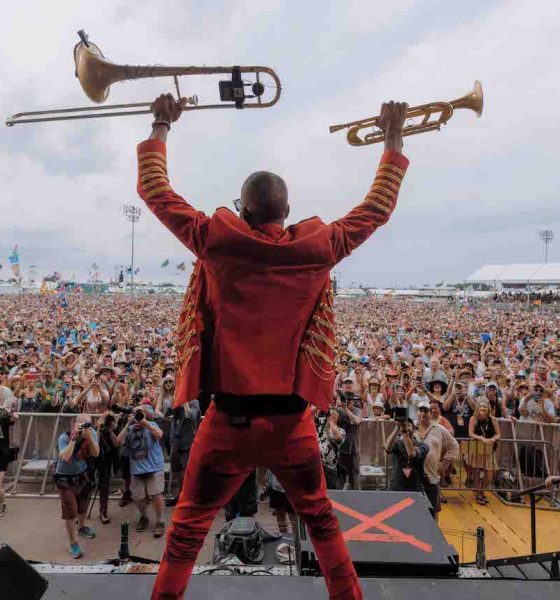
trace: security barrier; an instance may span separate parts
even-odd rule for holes
[[[488,488],[496,491],[511,490],[520,490],[543,481],[546,475],[560,475],[560,425],[498,419],[502,438],[495,447],[496,474]],[[12,464],[9,471],[10,493],[15,494],[24,469],[33,474],[30,479],[41,484],[39,494],[44,496],[49,474],[58,455],[57,444],[59,436],[65,431],[69,431],[76,415],[60,413],[19,413],[19,417],[11,431],[11,444],[20,447],[18,461]],[[395,422],[364,419],[360,427],[360,460],[363,476],[374,475],[377,481],[377,488],[387,489],[391,468],[391,460],[384,450],[385,442],[395,426]],[[469,489],[472,485],[472,470],[469,466],[469,455],[488,450],[478,446],[482,443],[468,440],[459,440],[462,458],[454,464],[455,474],[449,489]],[[164,432],[164,440],[169,439],[170,419],[162,419],[157,421]],[[93,415],[92,420],[95,425],[100,416]],[[34,464],[38,465],[36,469],[28,468]]]

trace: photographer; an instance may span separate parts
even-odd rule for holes
[[[15,459],[9,444],[9,429],[14,424],[17,419],[17,414],[11,412],[9,408],[0,406],[0,518],[6,514],[7,508],[5,502],[5,493],[3,489],[3,482],[8,464]]]
[[[429,450],[428,446],[417,439],[412,419],[406,417],[403,419],[399,419],[393,431],[388,437],[385,447],[386,452],[393,455],[391,478],[389,484],[389,491],[422,491],[424,471],[423,465]]]
[[[171,470],[178,483],[177,495],[166,500],[166,506],[176,506],[178,499],[178,495],[182,489],[184,473],[187,466],[191,446],[192,446],[201,418],[201,414],[198,400],[193,400],[177,408],[172,411],[173,419],[171,426],[170,438],[171,446],[170,458]]]
[[[343,390],[339,393],[338,408],[340,419],[339,423],[346,433],[346,438],[340,449],[340,455],[339,457],[340,465],[346,471],[341,482],[341,488],[344,488],[347,476],[350,484],[350,489],[356,490],[360,490],[360,480],[359,476],[360,462],[359,433],[359,428],[362,421],[362,411],[359,398],[353,391],[353,380],[347,377],[343,384]]]
[[[340,489],[340,476],[339,449],[345,440],[346,436],[346,432],[338,426],[339,414],[334,407],[327,413],[317,410],[315,412],[315,422],[319,443],[322,464],[326,482],[327,489]]]
[[[65,523],[70,546],[69,551],[72,557],[77,559],[84,555],[76,537],[76,519],[78,522],[78,534],[82,537],[90,539],[95,538],[95,530],[85,525],[86,515],[92,486],[87,473],[88,467],[87,458],[99,456],[99,449],[96,432],[92,427],[90,415],[82,414],[77,417],[72,431],[63,433],[58,440],[59,459],[56,466],[55,482],[61,498],[62,518]]]
[[[163,432],[153,420],[155,415],[152,407],[148,404],[143,404],[134,409],[134,413],[129,416],[128,422],[117,438],[119,445],[126,445],[129,454],[131,477],[131,489],[132,497],[140,513],[139,519],[136,526],[136,531],[144,531],[149,525],[149,520],[146,514],[146,510],[148,499],[152,500],[156,515],[156,519],[152,535],[157,538],[163,537],[165,526],[163,515],[164,505],[163,494],[165,482],[164,477],[164,462],[163,451],[159,441],[163,437]]]
[[[99,454],[95,461],[95,465],[97,477],[97,483],[99,491],[99,503],[100,507],[99,518],[103,524],[109,524],[110,520],[108,513],[108,502],[112,470],[115,469],[118,459],[118,442],[115,433],[116,418],[113,412],[107,411],[102,416],[97,428],[99,443]]]

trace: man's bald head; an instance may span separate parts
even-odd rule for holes
[[[282,178],[273,173],[265,171],[259,171],[250,175],[243,184],[241,192],[241,217],[252,225],[256,225],[271,222],[283,222],[289,213],[288,196],[287,186]]]

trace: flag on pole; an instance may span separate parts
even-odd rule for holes
[[[168,266],[170,262],[169,259],[165,259],[161,264],[161,268],[167,267]]]
[[[178,264],[176,268],[178,272],[179,271],[185,271],[186,269],[185,262],[182,262]]]
[[[15,277],[19,277],[20,275],[19,254],[18,250],[18,246],[16,245],[13,250],[9,257],[9,261],[14,275]]]

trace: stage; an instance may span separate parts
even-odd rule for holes
[[[364,598],[368,600],[450,600],[526,600],[531,597],[543,600],[557,600],[560,590],[560,583],[556,581],[532,581],[481,579],[379,579],[362,579]],[[189,600],[263,600],[284,600],[288,598],[312,600],[326,600],[328,596],[323,578],[262,576],[194,576],[185,597]],[[98,600],[102,598],[124,600],[148,600],[155,575],[140,575],[92,574],[86,575],[46,574],[49,586],[43,600]],[[9,600],[2,597],[0,592],[0,600]]]

